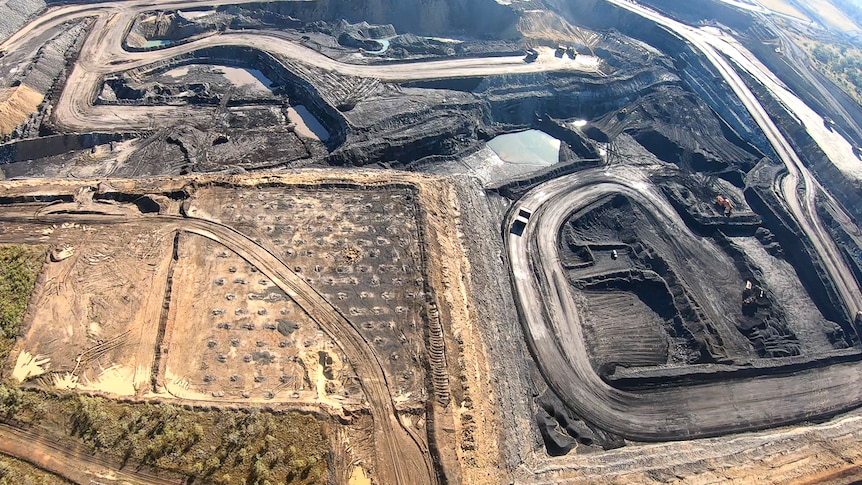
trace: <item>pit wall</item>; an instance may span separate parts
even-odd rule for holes
[[[801,76],[799,70],[807,68],[803,66],[796,66],[792,59],[775,52],[774,44],[765,43],[755,41],[746,44],[747,48],[797,96],[816,112],[822,115],[831,117],[835,122],[837,131],[857,145],[862,146],[862,106],[840,88],[814,68],[807,70],[831,96],[840,104],[843,111],[836,111],[823,93]]]
[[[601,32],[611,32],[616,31],[652,46],[672,58],[674,66],[689,89],[705,100],[714,111],[738,133],[764,153],[773,156],[774,152],[762,132],[744,107],[708,61],[677,35],[634,13],[602,0],[583,0],[575,2],[564,0],[547,0],[547,4],[574,25]]]
[[[192,42],[200,39],[209,35],[213,35],[215,32],[206,32],[182,37],[175,40],[171,40],[171,44],[167,45],[159,45],[148,47],[141,47],[128,44],[127,40],[128,38],[129,30],[125,33],[122,44],[123,49],[129,52],[150,52],[165,49],[169,47],[174,47]]]
[[[646,68],[634,73],[609,77],[586,75],[574,78],[566,74],[544,73],[488,77],[473,92],[484,97],[490,105],[492,119],[497,123],[515,126],[537,126],[539,115],[563,119],[571,118],[575,114],[584,119],[595,119],[617,110],[663,84],[679,84],[679,78],[662,68]],[[512,97],[512,85],[519,86],[517,92],[526,94],[520,97]]]
[[[848,234],[837,220],[834,211],[828,206],[818,196],[816,206],[817,214],[824,226],[829,232],[830,236],[837,242],[857,282],[862,280],[862,249],[856,243],[852,235]]]
[[[766,89],[752,78],[743,74],[743,78],[758,97],[766,111],[775,122],[794,150],[823,186],[828,187],[831,194],[857,227],[862,219],[862,199],[858,196],[861,184],[845,175],[832,163],[803,126],[799,124],[783,105],[768,93]],[[818,214],[829,229],[833,239],[844,244],[842,248],[844,257],[853,271],[857,283],[862,282],[862,251],[835,221],[831,214],[825,214],[823,206],[818,206]],[[823,215],[829,216],[824,220]]]
[[[517,30],[518,14],[510,7],[501,5],[494,0],[423,0],[420,5],[413,2],[404,2],[397,0],[359,0],[347,2],[336,0],[315,0],[296,2],[262,2],[245,4],[240,7],[245,10],[258,10],[265,14],[276,14],[281,17],[292,17],[307,23],[318,21],[335,21],[344,19],[351,23],[367,22],[371,24],[392,24],[398,32],[410,32],[419,35],[463,35],[476,38],[499,39],[521,38]],[[220,7],[219,12],[237,7]]]
[[[511,181],[490,189],[492,192],[496,192],[502,196],[512,200],[518,200],[525,194],[534,187],[544,182],[561,176],[570,174],[578,171],[601,166],[604,163],[600,161],[573,161],[553,165],[540,171],[533,173],[530,177]]]
[[[135,19],[127,28],[123,38],[123,46],[126,51],[139,52],[154,50],[163,46],[148,47],[129,45],[129,35],[133,32],[139,35],[146,40],[154,40],[171,39],[173,44],[181,44],[189,41],[191,37],[201,33],[195,24],[181,19],[174,18],[169,21],[165,19],[160,22],[153,20],[144,23],[144,14],[135,17]],[[149,12],[150,15],[157,15],[161,21],[164,12],[159,11]],[[179,39],[175,41],[172,39]]]
[[[742,78],[757,97],[768,114],[775,122],[794,150],[800,157],[805,165],[811,169],[821,184],[829,188],[830,193],[834,196],[857,225],[862,221],[862,199],[857,195],[862,184],[847,177],[832,163],[803,126],[798,123],[793,115],[789,113],[784,105],[773,97],[764,87],[743,71],[740,71]]]
[[[134,77],[147,75],[155,70],[191,64],[218,64],[259,70],[276,85],[285,91],[293,104],[302,104],[319,120],[331,136],[325,143],[329,149],[333,149],[344,143],[347,131],[347,122],[336,108],[325,101],[313,84],[293,72],[273,56],[265,52],[248,47],[226,46],[219,46],[199,50],[173,58],[168,62],[153,64],[129,71],[128,75]]]
[[[834,286],[816,254],[810,243],[793,218],[788,214],[772,189],[772,182],[782,169],[778,166],[766,164],[762,162],[749,174],[748,185],[744,192],[747,204],[763,219],[763,225],[773,233],[787,254],[787,260],[791,261],[802,284],[824,317],[838,323],[847,336],[852,339],[851,345],[859,345],[859,340],[855,336],[855,331]],[[856,309],[847,309],[854,312]]]
[[[0,165],[17,162],[55,156],[71,151],[89,149],[97,146],[132,138],[135,135],[128,133],[86,133],[84,134],[63,134],[16,141],[0,145]]]
[[[734,236],[753,236],[763,220],[755,214],[738,214],[730,216],[717,215],[709,217],[694,213],[669,188],[662,186],[662,192],[689,228],[699,235],[715,236],[716,232]]]
[[[746,47],[808,105],[821,114],[830,116],[837,124],[840,131],[854,140],[857,145],[862,143],[862,109],[856,101],[815,69],[797,65],[795,60],[775,50],[780,40],[775,32],[759,23],[752,13],[743,11],[717,0],[705,0],[698,2],[683,2],[676,0],[643,0],[642,2],[667,15],[693,25],[699,25],[705,22],[716,23],[726,26],[743,35]],[[801,71],[809,73],[841,104],[844,111],[839,113],[831,107],[829,99],[800,74]]]
[[[694,385],[712,382],[722,382],[732,380],[774,376],[778,374],[788,374],[840,364],[862,361],[862,355],[855,349],[836,352],[825,357],[783,357],[781,366],[770,365],[769,359],[756,359],[744,366],[717,364],[706,364],[684,367],[637,370],[601,377],[609,384],[618,389],[630,391],[638,391],[673,386]]]
[[[37,16],[47,6],[44,0],[7,0],[0,5],[0,42],[5,41],[29,21]]]

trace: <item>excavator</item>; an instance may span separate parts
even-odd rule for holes
[[[724,215],[727,216],[731,215],[734,208],[733,203],[727,198],[722,195],[718,195],[715,200],[716,204],[724,208]]]

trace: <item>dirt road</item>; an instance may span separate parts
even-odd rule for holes
[[[0,47],[11,52],[66,21],[87,16],[96,17],[96,21],[54,110],[54,118],[58,125],[70,131],[100,131],[145,129],[174,122],[178,119],[205,115],[209,109],[198,107],[156,106],[93,106],[104,76],[168,59],[204,48],[219,46],[239,46],[250,47],[319,68],[353,76],[366,77],[392,82],[401,81],[557,71],[597,72],[599,64],[597,57],[583,55],[574,60],[554,57],[551,49],[546,48],[535,62],[528,63],[520,56],[465,58],[380,65],[358,65],[341,63],[273,33],[248,31],[216,34],[183,44],[147,52],[129,52],[123,49],[123,39],[137,14],[158,9],[178,9],[204,5],[211,6],[237,3],[226,0],[207,2],[163,0],[154,2],[133,1],[104,3],[83,6],[77,5],[50,10],[4,42]]]
[[[341,347],[353,367],[368,398],[373,414],[377,460],[377,479],[387,482],[416,485],[436,483],[430,454],[413,429],[403,425],[398,418],[385,374],[379,358],[371,346],[345,317],[300,277],[274,255],[244,235],[229,227],[209,221],[161,216],[154,219],[165,224],[176,225],[177,229],[206,237],[222,244],[256,267],[306,311]]]
[[[8,211],[0,216],[1,222],[35,222],[58,224],[73,222],[95,226],[106,224],[157,224],[161,229],[190,232],[218,242],[233,251],[256,268],[297,303],[338,343],[350,362],[368,399],[373,418],[375,447],[377,455],[375,475],[382,483],[420,485],[437,483],[429,450],[415,428],[401,422],[379,357],[353,324],[328,302],[303,279],[291,270],[277,257],[245,235],[228,226],[206,220],[168,216],[128,216],[116,215],[114,206],[105,205],[110,215],[76,214],[77,206],[73,203],[51,205],[52,210],[73,212],[66,214],[35,214],[31,211]]]
[[[607,0],[618,6],[636,13],[678,34],[706,56],[741,101],[765,134],[786,168],[787,173],[778,195],[786,202],[788,208],[821,258],[825,269],[836,286],[839,296],[843,300],[845,313],[851,322],[857,311],[862,310],[862,295],[850,269],[844,261],[836,245],[822,225],[816,212],[815,198],[819,192],[829,194],[813,177],[749,88],[724,56],[732,58],[758,79],[803,120],[807,120],[806,128],[821,147],[835,146],[824,151],[836,165],[841,166],[845,155],[834,139],[824,140],[822,131],[814,127],[822,124],[822,119],[815,123],[810,122],[810,108],[784,88],[780,89],[773,75],[759,68],[745,55],[726,40],[668,18],[648,8],[621,0]],[[839,221],[846,225],[851,220],[829,196],[836,213],[840,214]],[[797,188],[801,185],[804,191],[804,198],[800,200]],[[849,144],[842,139],[848,152]]]
[[[668,228],[682,245],[696,250],[699,241],[687,228],[676,212],[644,175],[631,168],[619,167],[588,170],[549,181],[529,192],[513,208],[504,227],[513,278],[529,344],[543,373],[552,387],[578,414],[604,428],[631,439],[650,441],[690,439],[770,427],[836,413],[862,405],[862,364],[850,363],[770,377],[751,378],[633,392],[619,390],[605,383],[592,367],[583,334],[581,316],[575,306],[558,252],[557,234],[571,213],[612,194],[623,194],[649,211],[660,226]],[[508,230],[521,208],[532,213],[521,236]]]
[[[841,364],[822,369],[766,378],[736,380],[646,392],[624,392],[611,387],[602,381],[589,364],[578,312],[573,303],[556,251],[556,235],[568,214],[603,195],[621,192],[649,209],[669,227],[686,227],[659,194],[649,194],[649,184],[632,184],[633,176],[594,171],[560,178],[539,186],[526,196],[511,213],[505,227],[509,227],[519,207],[534,211],[521,237],[506,233],[510,260],[528,340],[551,386],[582,416],[626,437],[645,440],[667,440],[709,436],[791,423],[815,416],[833,414],[862,404],[862,394],[857,389],[862,376],[858,364]],[[822,190],[737,72],[713,45],[707,34],[667,18],[647,8],[620,0],[607,0],[621,7],[635,12],[680,35],[706,56],[740,99],[764,132],[787,169],[787,175],[774,187],[819,255],[844,304],[844,311],[850,319],[862,306],[862,296],[852,274],[817,216],[814,200],[817,193]],[[731,45],[724,43],[722,53],[733,57]],[[797,190],[801,185],[805,192],[801,200]]]
[[[119,483],[124,484],[139,484],[172,485],[184,483],[183,479],[170,480],[142,469],[137,470],[132,467],[119,469],[113,461],[86,453],[79,449],[59,444],[31,431],[6,424],[0,423],[0,452],[21,459],[46,470],[78,483],[101,484]]]

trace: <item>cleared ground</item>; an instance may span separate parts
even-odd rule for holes
[[[786,482],[803,476],[838,480],[859,470],[851,438],[860,425],[854,416],[819,427],[752,435],[749,431],[834,417],[862,404],[859,369],[858,286],[852,252],[855,224],[829,195],[796,144],[808,134],[840,170],[856,175],[849,144],[778,80],[719,22],[681,24],[640,4],[618,0],[573,2],[545,0],[537,11],[502,2],[439,1],[405,14],[401,3],[290,2],[251,5],[207,4],[207,13],[179,13],[204,4],[196,1],[134,1],[54,7],[2,44],[8,86],[28,86],[12,69],[36,73],[48,103],[14,112],[13,143],[4,147],[4,176],[185,174],[213,170],[265,170],[314,164],[433,170],[444,160],[451,173],[475,172],[487,185],[455,192],[457,181],[392,172],[330,172],[3,184],[0,241],[50,245],[51,253],[6,375],[33,392],[84,392],[131,400],[147,410],[157,401],[219,409],[300,411],[321,421],[331,444],[328,480],[340,483],[491,483],[525,481],[646,481],[746,479],[768,468]],[[127,451],[137,464],[153,460],[146,450],[172,437],[201,436],[189,422],[118,415],[129,427],[99,427],[104,416],[83,403],[70,418],[57,414],[81,440],[117,458],[116,433],[143,438]],[[491,189],[507,175],[528,175],[540,166],[511,167],[484,155],[465,162],[460,156],[499,135],[528,127],[542,129],[553,147],[547,172]],[[254,478],[283,463],[254,422],[247,436],[222,439],[254,443],[234,462],[254,467]],[[203,463],[185,458],[182,444],[169,446],[160,467],[201,478]],[[809,128],[797,138],[776,118],[770,93]],[[439,40],[465,31],[463,11],[480,12],[473,26],[488,38]],[[30,437],[19,427],[0,430],[17,457]],[[66,468],[101,461],[70,449]],[[299,482],[324,469],[298,458],[289,465],[307,470]],[[636,145],[650,156],[631,160],[618,141]],[[757,462],[740,475],[727,470],[747,457]],[[713,203],[720,193],[735,205],[728,215]],[[57,453],[39,451],[40,466],[49,468]],[[830,437],[852,451],[828,453]],[[582,21],[603,24],[594,32],[574,25]],[[409,34],[395,35],[406,22],[418,17]],[[795,430],[814,444],[799,447]],[[685,442],[646,445],[632,440]],[[812,452],[823,459],[801,465]],[[713,442],[706,437],[741,434]],[[522,55],[534,46],[539,58]]]
[[[422,464],[431,458],[430,448],[446,449],[468,436],[442,436],[430,426],[454,427],[459,418],[451,413],[451,395],[466,396],[450,375],[461,372],[446,363],[458,361],[450,335],[452,310],[434,295],[449,295],[439,261],[427,263],[429,247],[455,254],[440,209],[450,205],[443,182],[416,176],[347,175],[301,172],[293,176],[182,181],[116,181],[113,187],[64,183],[44,185],[12,182],[6,193],[18,191],[20,203],[5,203],[0,240],[47,244],[52,248],[14,353],[11,376],[31,388],[76,390],[146,401],[157,399],[234,408],[260,403],[279,409],[297,409],[336,417],[350,441],[337,447],[344,476],[366,473],[380,481],[434,481],[437,476]],[[441,450],[441,464],[457,475],[459,455]],[[27,201],[30,193],[53,203]],[[138,191],[127,196],[119,189]]]
[[[142,395],[150,390],[150,375],[157,335],[155,331],[163,303],[172,238],[160,229],[122,225],[109,229],[73,223],[42,226],[34,225],[28,229],[59,250],[71,248],[71,257],[47,264],[33,297],[33,311],[23,325],[27,330],[13,357],[13,377],[21,381],[39,377],[46,387],[69,388],[105,392],[120,396]]]
[[[335,342],[325,334],[300,306],[258,271],[231,251],[216,243],[196,235],[181,235],[178,244],[178,257],[172,283],[179,291],[173,291],[163,347],[163,385],[166,392],[175,397],[187,399],[242,401],[320,402],[340,414],[343,403],[362,408],[363,397],[361,387]]]

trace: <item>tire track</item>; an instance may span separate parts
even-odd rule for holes
[[[862,363],[853,362],[775,375],[642,391],[622,391],[607,384],[597,375],[589,360],[579,312],[575,305],[557,252],[556,235],[571,213],[611,194],[622,194],[638,202],[666,227],[687,228],[674,209],[633,168],[619,167],[587,170],[542,184],[530,192],[509,212],[504,229],[515,289],[528,343],[548,383],[580,416],[597,425],[627,438],[645,441],[662,441],[701,438],[790,424],[818,417],[830,416],[862,405]],[[533,213],[520,236],[507,231],[521,208]],[[677,231],[682,245],[697,247],[698,241],[688,230]]]

